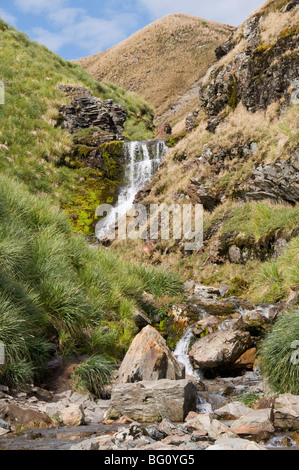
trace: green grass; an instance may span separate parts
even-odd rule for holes
[[[84,393],[88,392],[97,397],[100,398],[101,392],[104,390],[105,386],[109,385],[113,376],[113,364],[103,356],[92,356],[87,360],[79,365],[75,370],[72,376],[74,384],[78,391]]]
[[[272,389],[279,394],[284,393],[290,393],[295,395],[299,395],[299,366],[298,361],[299,355],[298,351],[299,349],[299,310],[282,317],[275,325],[270,333],[266,337],[262,345],[260,353],[260,364],[263,375],[267,378]]]

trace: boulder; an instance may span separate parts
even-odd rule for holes
[[[185,380],[172,381],[170,380],[160,380],[155,382],[151,381],[144,381],[132,384],[118,384],[112,389],[111,405],[106,415],[106,419],[111,419],[116,420],[121,416],[125,415],[134,420],[140,422],[151,423],[160,421],[164,418],[168,418],[174,422],[183,422],[188,413],[196,410],[197,394],[196,386],[191,381]]]
[[[0,410],[0,418],[8,422],[11,426],[16,427],[16,426],[28,429],[33,428],[46,428],[52,426],[54,424],[51,418],[47,414],[43,413],[30,409],[23,409],[16,405],[11,403],[6,403]]]
[[[275,401],[274,420],[275,429],[277,428],[288,431],[299,431],[299,396],[295,396],[290,394],[280,395]]]
[[[240,436],[251,436],[254,440],[259,441],[265,439],[269,439],[275,431],[274,425],[273,424],[274,418],[272,409],[265,409],[263,410],[253,411],[245,416],[242,417],[233,423],[231,427],[231,430]]]
[[[152,323],[151,321],[145,312],[141,310],[136,308],[135,310],[132,318],[139,330],[141,330],[148,325],[151,325]]]
[[[65,426],[73,427],[80,426],[85,424],[85,419],[84,410],[82,405],[72,404],[71,405],[59,411],[58,414],[60,420],[63,424]]]
[[[248,332],[238,331],[217,331],[197,341],[193,346],[189,354],[190,355],[190,359],[195,368],[200,369],[214,369],[229,366],[245,352],[251,345],[251,337]]]
[[[218,419],[225,420],[237,420],[242,417],[247,415],[252,412],[252,409],[244,405],[243,403],[236,401],[214,411],[214,413]]]
[[[226,450],[230,450],[228,451],[234,450],[238,451],[251,450],[267,450],[266,448],[254,442],[244,439],[234,438],[230,438],[232,439],[218,439],[213,446],[208,447],[206,450],[221,450],[219,451]]]
[[[166,342],[155,328],[148,325],[134,339],[127,353],[119,370],[118,379],[118,383],[129,383],[145,381],[154,381],[163,379],[176,380],[180,380],[185,378],[185,369],[183,365],[179,363],[167,346]]]

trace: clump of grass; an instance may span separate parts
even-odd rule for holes
[[[279,320],[268,334],[262,344],[260,352],[260,365],[263,376],[267,378],[274,391],[278,393],[290,393],[295,395],[299,395],[299,376],[298,353],[299,327],[299,310],[292,313],[287,314]]]
[[[113,376],[114,367],[112,363],[108,359],[103,356],[93,356],[84,362],[79,365],[75,370],[72,376],[74,384],[78,391],[84,393],[88,392],[97,397],[100,397],[102,391],[104,390],[105,386],[109,385]]]
[[[244,393],[239,395],[237,398],[237,400],[250,408],[254,408],[255,403],[259,400],[260,397],[256,394],[253,392],[247,392],[249,393]]]

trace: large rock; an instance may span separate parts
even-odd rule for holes
[[[237,401],[228,404],[225,406],[214,411],[215,414],[218,419],[227,420],[236,420],[251,413],[252,411],[253,410],[242,403]]]
[[[178,380],[185,378],[185,370],[183,365],[179,363],[167,346],[166,342],[154,327],[148,325],[134,339],[129,349],[119,370],[118,383],[127,383],[140,382],[146,380],[154,381],[163,379]]]
[[[275,427],[284,430],[291,431],[299,431],[299,396],[295,396],[290,394],[285,394],[279,396],[275,401],[274,421]]]
[[[188,413],[196,410],[197,394],[197,388],[190,380],[180,380],[176,381],[166,380],[161,380],[155,382],[147,381],[131,384],[119,384],[112,390],[111,405],[107,413],[106,418],[115,420],[124,415],[138,422],[146,422],[150,423],[160,421],[164,418],[168,418],[174,422],[183,422]]]
[[[242,417],[233,423],[231,430],[240,436],[251,436],[255,440],[259,441],[261,440],[270,438],[275,431],[273,423],[274,418],[272,409],[265,409],[263,410],[253,411],[245,416]]]
[[[60,420],[63,424],[65,426],[73,427],[80,426],[85,424],[85,419],[84,410],[82,405],[72,404],[71,405],[59,411],[58,414]]]
[[[190,358],[195,368],[202,369],[215,369],[231,365],[237,359],[251,346],[251,337],[248,332],[238,331],[217,331],[197,341],[193,346],[190,352]]]
[[[6,421],[14,427],[23,428],[25,429],[47,427],[53,426],[53,421],[47,414],[43,413],[30,409],[23,409],[16,405],[8,403],[1,407],[0,414],[0,418]]]

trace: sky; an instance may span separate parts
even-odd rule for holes
[[[33,40],[39,42],[68,60],[79,58],[94,54],[110,48],[157,19],[169,14],[178,13],[186,13],[236,26],[240,25],[249,15],[263,4],[263,0],[190,0],[84,0],[0,0],[0,17],[10,24],[28,35]]]

